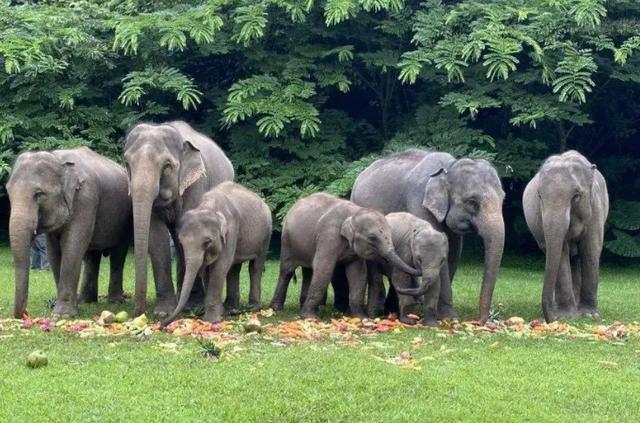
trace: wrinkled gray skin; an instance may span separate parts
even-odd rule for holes
[[[369,306],[375,304],[375,300],[378,296],[378,290],[382,285],[380,278],[382,274],[388,277],[396,291],[400,294],[399,298],[400,314],[400,320],[407,324],[416,324],[416,320],[408,316],[408,309],[413,303],[413,298],[423,296],[423,315],[421,323],[428,326],[437,326],[437,306],[442,280],[448,281],[449,277],[447,257],[448,257],[448,240],[445,234],[437,230],[429,223],[407,212],[389,213],[385,217],[391,229],[393,245],[399,256],[402,260],[421,272],[423,283],[421,287],[415,287],[415,277],[393,266],[386,264],[369,267],[373,273],[370,279],[369,300]],[[372,317],[377,314],[377,310],[370,310],[368,314]]]
[[[268,251],[272,228],[271,212],[265,202],[258,196],[241,185],[233,182],[224,182],[205,194],[199,206],[185,213],[180,220],[178,234],[185,256],[186,271],[178,305],[170,317],[164,321],[163,325],[168,324],[182,311],[186,304],[198,272],[202,271],[207,285],[204,320],[214,323],[222,320],[224,308],[236,312],[239,308],[239,273],[243,262],[249,261],[250,282],[249,305],[252,311],[259,311],[261,302],[261,278]],[[227,278],[227,297],[223,308],[222,294],[225,278]]]
[[[274,310],[282,309],[290,280],[297,266],[312,270],[312,274],[307,273],[307,285],[303,281],[303,294],[304,302],[301,315],[305,318],[317,318],[319,309],[337,263],[344,264],[349,288],[349,308],[353,316],[366,317],[362,308],[366,286],[367,265],[365,260],[386,260],[414,275],[420,274],[400,259],[393,247],[389,225],[380,212],[358,206],[350,201],[341,199],[325,193],[317,193],[297,201],[286,216],[283,224],[279,279],[271,304]]]
[[[608,214],[609,204],[606,183],[601,173],[586,158],[576,151],[568,151],[562,154],[549,157],[526,187],[523,196],[523,206],[527,224],[538,244],[545,253],[546,257],[542,298],[542,308],[546,322],[552,322],[558,317],[597,316],[597,295],[600,255],[603,247],[604,225]]]
[[[134,127],[127,136],[124,155],[130,180],[130,191],[133,204],[135,260],[135,304],[134,311],[136,315],[144,313],[146,308],[147,274],[147,255],[150,255],[156,288],[156,300],[155,313],[159,316],[168,316],[176,307],[176,300],[171,279],[171,268],[169,235],[173,236],[177,254],[178,281],[182,282],[184,273],[184,260],[181,247],[175,231],[176,224],[183,213],[197,206],[204,193],[222,182],[233,180],[234,172],[232,165],[224,153],[213,140],[198,132],[181,120],[162,124],[140,124]],[[198,285],[201,294],[201,284]]]
[[[57,289],[57,301],[53,312],[54,316],[72,317],[78,314],[77,288],[83,259],[85,263],[84,281],[80,298],[84,301],[97,301],[97,280],[101,253],[109,253],[111,257],[109,300],[119,301],[123,300],[122,281],[123,267],[130,239],[132,214],[126,172],[120,165],[84,147],[74,149],[23,153],[16,159],[7,187],[11,203],[10,240],[14,263],[16,288],[14,314],[15,318],[21,318],[26,311],[29,279],[29,246],[34,234],[47,233],[47,251]]]
[[[441,284],[438,314],[440,319],[457,318],[453,308],[451,284],[460,258],[463,235],[477,234],[482,238],[485,250],[484,262],[485,266],[480,297],[480,313],[479,320],[482,324],[488,319],[492,296],[503,253],[504,241],[504,224],[502,212],[504,193],[496,170],[486,160],[456,159],[447,153],[411,149],[401,153],[392,155],[376,161],[359,175],[352,190],[351,200],[359,205],[379,210],[386,214],[393,212],[405,211],[431,223],[436,229],[447,234],[449,245],[448,263],[451,281]]]

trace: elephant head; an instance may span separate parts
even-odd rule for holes
[[[184,252],[185,260],[185,274],[178,304],[173,313],[163,323],[163,327],[171,322],[185,307],[197,276],[200,271],[216,261],[227,244],[227,238],[229,226],[226,218],[220,211],[212,215],[209,211],[199,210],[190,210],[183,215],[179,223],[178,236]]]
[[[184,140],[178,131],[169,125],[160,125],[140,124],[133,128],[127,137],[124,156],[129,180],[130,193],[132,198],[134,223],[135,269],[136,277],[135,314],[143,313],[145,307],[147,272],[147,262],[150,222],[152,209],[166,210],[166,216],[174,216],[181,206],[183,193],[197,180],[206,175],[206,169],[199,150],[188,140]]]
[[[447,263],[448,249],[448,240],[445,234],[439,231],[419,230],[413,230],[410,236],[409,245],[414,267],[421,270],[421,275],[424,283],[419,287],[406,289],[398,287],[395,288],[398,293],[418,297],[426,294],[430,287],[440,283],[440,278],[444,269],[447,278],[448,276],[448,268]]]
[[[72,214],[75,195],[83,183],[83,179],[79,175],[73,162],[63,160],[49,152],[22,153],[17,159],[6,187],[8,192],[11,204],[11,213],[9,225],[11,250],[13,255],[16,285],[14,314],[15,318],[22,318],[27,305],[30,259],[29,252],[30,243],[34,234],[51,232],[63,226],[69,219]]]
[[[361,258],[367,260],[377,260],[384,259],[408,274],[417,275],[421,273],[407,264],[399,257],[393,245],[391,234],[391,229],[383,214],[377,211],[370,209],[361,209],[353,215],[347,218],[341,225],[340,235],[348,242],[350,248]]]
[[[592,216],[592,189],[596,166],[587,161],[581,154],[569,151],[560,156],[551,156],[543,165],[538,175],[539,179],[537,193],[540,204],[540,208],[544,238],[544,245],[546,260],[544,279],[542,305],[543,311],[546,321],[554,321],[551,308],[563,250],[566,239],[576,239],[584,231]]]
[[[488,319],[492,296],[503,253],[505,231],[502,210],[502,206],[505,195],[495,168],[484,160],[459,159],[446,168],[442,168],[431,175],[426,184],[423,205],[440,223],[444,222],[449,229],[458,235],[477,234],[482,238],[485,251],[485,265],[480,298],[480,321],[484,322]]]

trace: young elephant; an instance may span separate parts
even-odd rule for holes
[[[128,184],[126,172],[120,165],[84,147],[75,149],[22,153],[15,162],[7,187],[11,203],[10,240],[14,262],[16,287],[14,317],[21,318],[26,310],[29,278],[29,245],[34,234],[47,233],[47,250],[58,294],[53,314],[69,318],[78,314],[77,301],[77,286],[83,259],[85,263],[85,278],[80,300],[97,301],[97,281],[101,252],[107,251],[111,254],[110,300],[121,300],[123,267],[131,235],[132,207],[128,192]]]
[[[577,151],[568,151],[562,154],[549,157],[525,189],[523,197],[523,206],[527,224],[541,249],[545,251],[546,259],[542,300],[542,308],[546,322],[552,322],[558,317],[597,316],[597,292],[599,272],[599,260],[603,245],[604,225],[608,214],[609,202],[605,179],[595,166]]]
[[[280,269],[278,284],[271,303],[272,309],[279,310],[283,306],[289,282],[297,266],[313,270],[312,276],[303,287],[304,304],[302,308],[302,318],[317,318],[319,308],[337,263],[344,263],[349,287],[349,307],[352,315],[359,317],[366,317],[362,309],[367,273],[366,260],[377,260],[384,259],[414,276],[420,273],[401,260],[394,249],[391,239],[391,231],[384,217],[380,212],[358,206],[350,201],[337,198],[325,193],[318,193],[299,200],[288,213],[283,224]]]
[[[243,262],[249,261],[250,279],[250,308],[255,311],[260,309],[261,293],[261,276],[268,251],[272,227],[271,211],[262,199],[241,185],[233,182],[224,182],[205,193],[199,206],[185,213],[179,221],[178,230],[178,237],[184,251],[185,261],[185,275],[178,305],[172,314],[163,322],[163,326],[172,321],[182,311],[186,304],[198,273],[202,269],[203,279],[207,285],[205,304],[205,320],[215,323],[223,319],[222,291],[225,279],[228,278],[226,307],[232,309],[239,309],[239,273]]]
[[[430,326],[437,326],[437,307],[441,282],[449,277],[447,258],[448,258],[448,240],[445,234],[435,229],[430,223],[405,212],[386,214],[386,219],[391,229],[393,245],[401,259],[420,270],[424,282],[421,287],[413,288],[414,278],[410,275],[396,267],[386,264],[373,267],[390,279],[392,286],[399,293],[404,295],[399,295],[400,319],[405,324],[415,324],[416,320],[408,316],[408,308],[412,303],[410,296],[417,297],[424,295],[422,324]],[[375,269],[372,276],[369,294],[370,304],[376,300],[378,295],[378,289],[383,286],[380,275]]]

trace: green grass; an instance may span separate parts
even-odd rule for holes
[[[241,350],[227,353],[228,360],[213,362],[202,359],[196,339],[154,334],[147,342],[131,338],[87,338],[35,330],[26,334],[0,331],[0,421],[320,421],[617,421],[636,421],[640,412],[640,340],[634,337],[619,343],[560,338],[519,339],[503,336],[464,337],[439,336],[427,328],[373,336],[354,348],[327,341],[279,347],[264,339],[250,338],[239,345]],[[502,318],[517,315],[529,319],[540,318],[541,260],[511,257],[505,260],[493,300]],[[604,268],[601,277],[600,308],[603,322],[640,320],[638,267]],[[476,318],[481,264],[473,262],[461,265],[454,287],[454,302],[463,318]],[[33,271],[29,307],[32,316],[48,314],[47,301],[55,296],[50,273]],[[9,250],[0,249],[0,318],[11,317],[13,296],[13,279]],[[406,370],[371,357],[392,357],[409,350],[419,361],[420,370]],[[49,366],[34,371],[23,365],[26,355],[37,348],[47,352]],[[277,262],[270,261],[263,279],[263,303],[268,305],[277,275]],[[285,311],[276,315],[277,320],[296,317],[299,285],[291,286]],[[131,302],[119,307],[101,301],[98,305],[81,305],[81,315],[87,318],[106,308],[131,310]],[[126,291],[132,292],[133,271],[129,260],[126,275]],[[411,341],[416,335],[424,338],[424,345],[413,351]],[[108,272],[102,271],[100,291],[106,293]],[[162,343],[177,342],[178,352],[167,352]],[[247,276],[243,273],[243,300],[247,294]]]

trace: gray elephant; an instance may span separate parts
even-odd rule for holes
[[[526,187],[523,196],[523,206],[527,224],[538,244],[545,253],[546,257],[542,298],[542,308],[546,322],[552,322],[558,317],[597,316],[597,295],[600,255],[603,247],[604,227],[609,207],[609,201],[605,179],[595,166],[577,151],[568,151],[562,154],[549,157]]]
[[[447,234],[449,245],[448,261],[450,281],[441,284],[438,314],[440,319],[457,318],[453,308],[451,282],[455,274],[460,257],[463,235],[477,234],[483,239],[485,250],[484,262],[485,266],[480,297],[480,323],[488,319],[492,296],[503,252],[505,230],[502,212],[502,206],[505,195],[495,168],[485,160],[457,159],[447,153],[411,149],[404,152],[386,157],[376,161],[361,173],[356,180],[351,195],[351,200],[358,205],[379,210],[386,214],[393,212],[405,211],[431,223],[435,228]]]
[[[378,297],[378,290],[382,286],[381,275],[387,276],[391,282],[392,287],[400,294],[399,303],[400,321],[407,324],[416,324],[416,320],[408,316],[408,308],[413,304],[412,297],[420,297],[424,295],[422,324],[429,326],[437,326],[437,306],[442,280],[449,281],[449,276],[447,259],[448,255],[448,239],[444,233],[435,229],[430,223],[405,212],[396,212],[385,216],[391,230],[393,245],[399,256],[404,262],[421,271],[423,286],[415,287],[415,277],[389,264],[376,265],[370,264],[372,275],[370,279],[369,300],[369,306],[375,305]],[[372,310],[369,313],[372,318],[378,311]]]
[[[286,296],[288,285],[296,267],[301,266],[307,270],[303,287],[303,297],[302,318],[318,318],[319,305],[322,301],[337,263],[344,264],[349,288],[349,307],[352,315],[358,317],[366,317],[362,308],[367,282],[366,278],[367,272],[366,260],[386,260],[415,276],[420,272],[412,268],[400,259],[393,247],[390,228],[383,215],[377,211],[361,207],[347,200],[340,199],[325,193],[317,193],[297,201],[288,213],[283,223],[279,280],[271,304],[274,310],[282,309]]]
[[[108,252],[111,256],[111,272],[109,292],[109,300],[122,301],[122,277],[124,263],[130,239],[132,213],[126,172],[121,166],[87,148],[80,148],[47,152],[26,152],[18,156],[7,184],[7,190],[11,201],[10,240],[14,263],[16,288],[14,316],[19,319],[26,312],[29,276],[29,244],[34,234],[46,233],[48,255],[57,288],[57,302],[52,314],[57,316],[72,317],[78,314],[77,288],[83,259],[85,263],[84,281],[80,300],[97,301],[97,280],[101,253]]]
[[[261,301],[261,278],[268,251],[272,228],[271,210],[261,198],[241,185],[233,182],[224,182],[205,194],[199,206],[184,213],[179,222],[178,235],[185,257],[186,271],[178,305],[169,318],[164,321],[163,325],[168,324],[182,311],[186,304],[198,272],[202,269],[207,287],[204,319],[214,323],[222,320],[223,312],[222,294],[225,278],[228,278],[226,306],[227,310],[239,310],[239,273],[243,262],[249,261],[250,281],[249,305],[251,310],[256,311],[260,309]]]
[[[135,314],[142,314],[146,308],[147,274],[147,255],[150,254],[156,287],[156,302],[155,313],[161,317],[172,313],[176,306],[176,300],[171,279],[171,268],[169,234],[173,237],[177,252],[178,282],[182,282],[184,273],[184,258],[175,229],[176,224],[184,212],[197,207],[204,193],[222,182],[233,180],[234,172],[232,165],[224,153],[213,140],[196,131],[185,122],[176,121],[162,124],[139,124],[132,129],[127,136],[124,155],[130,180],[130,188],[133,205],[135,261]]]

